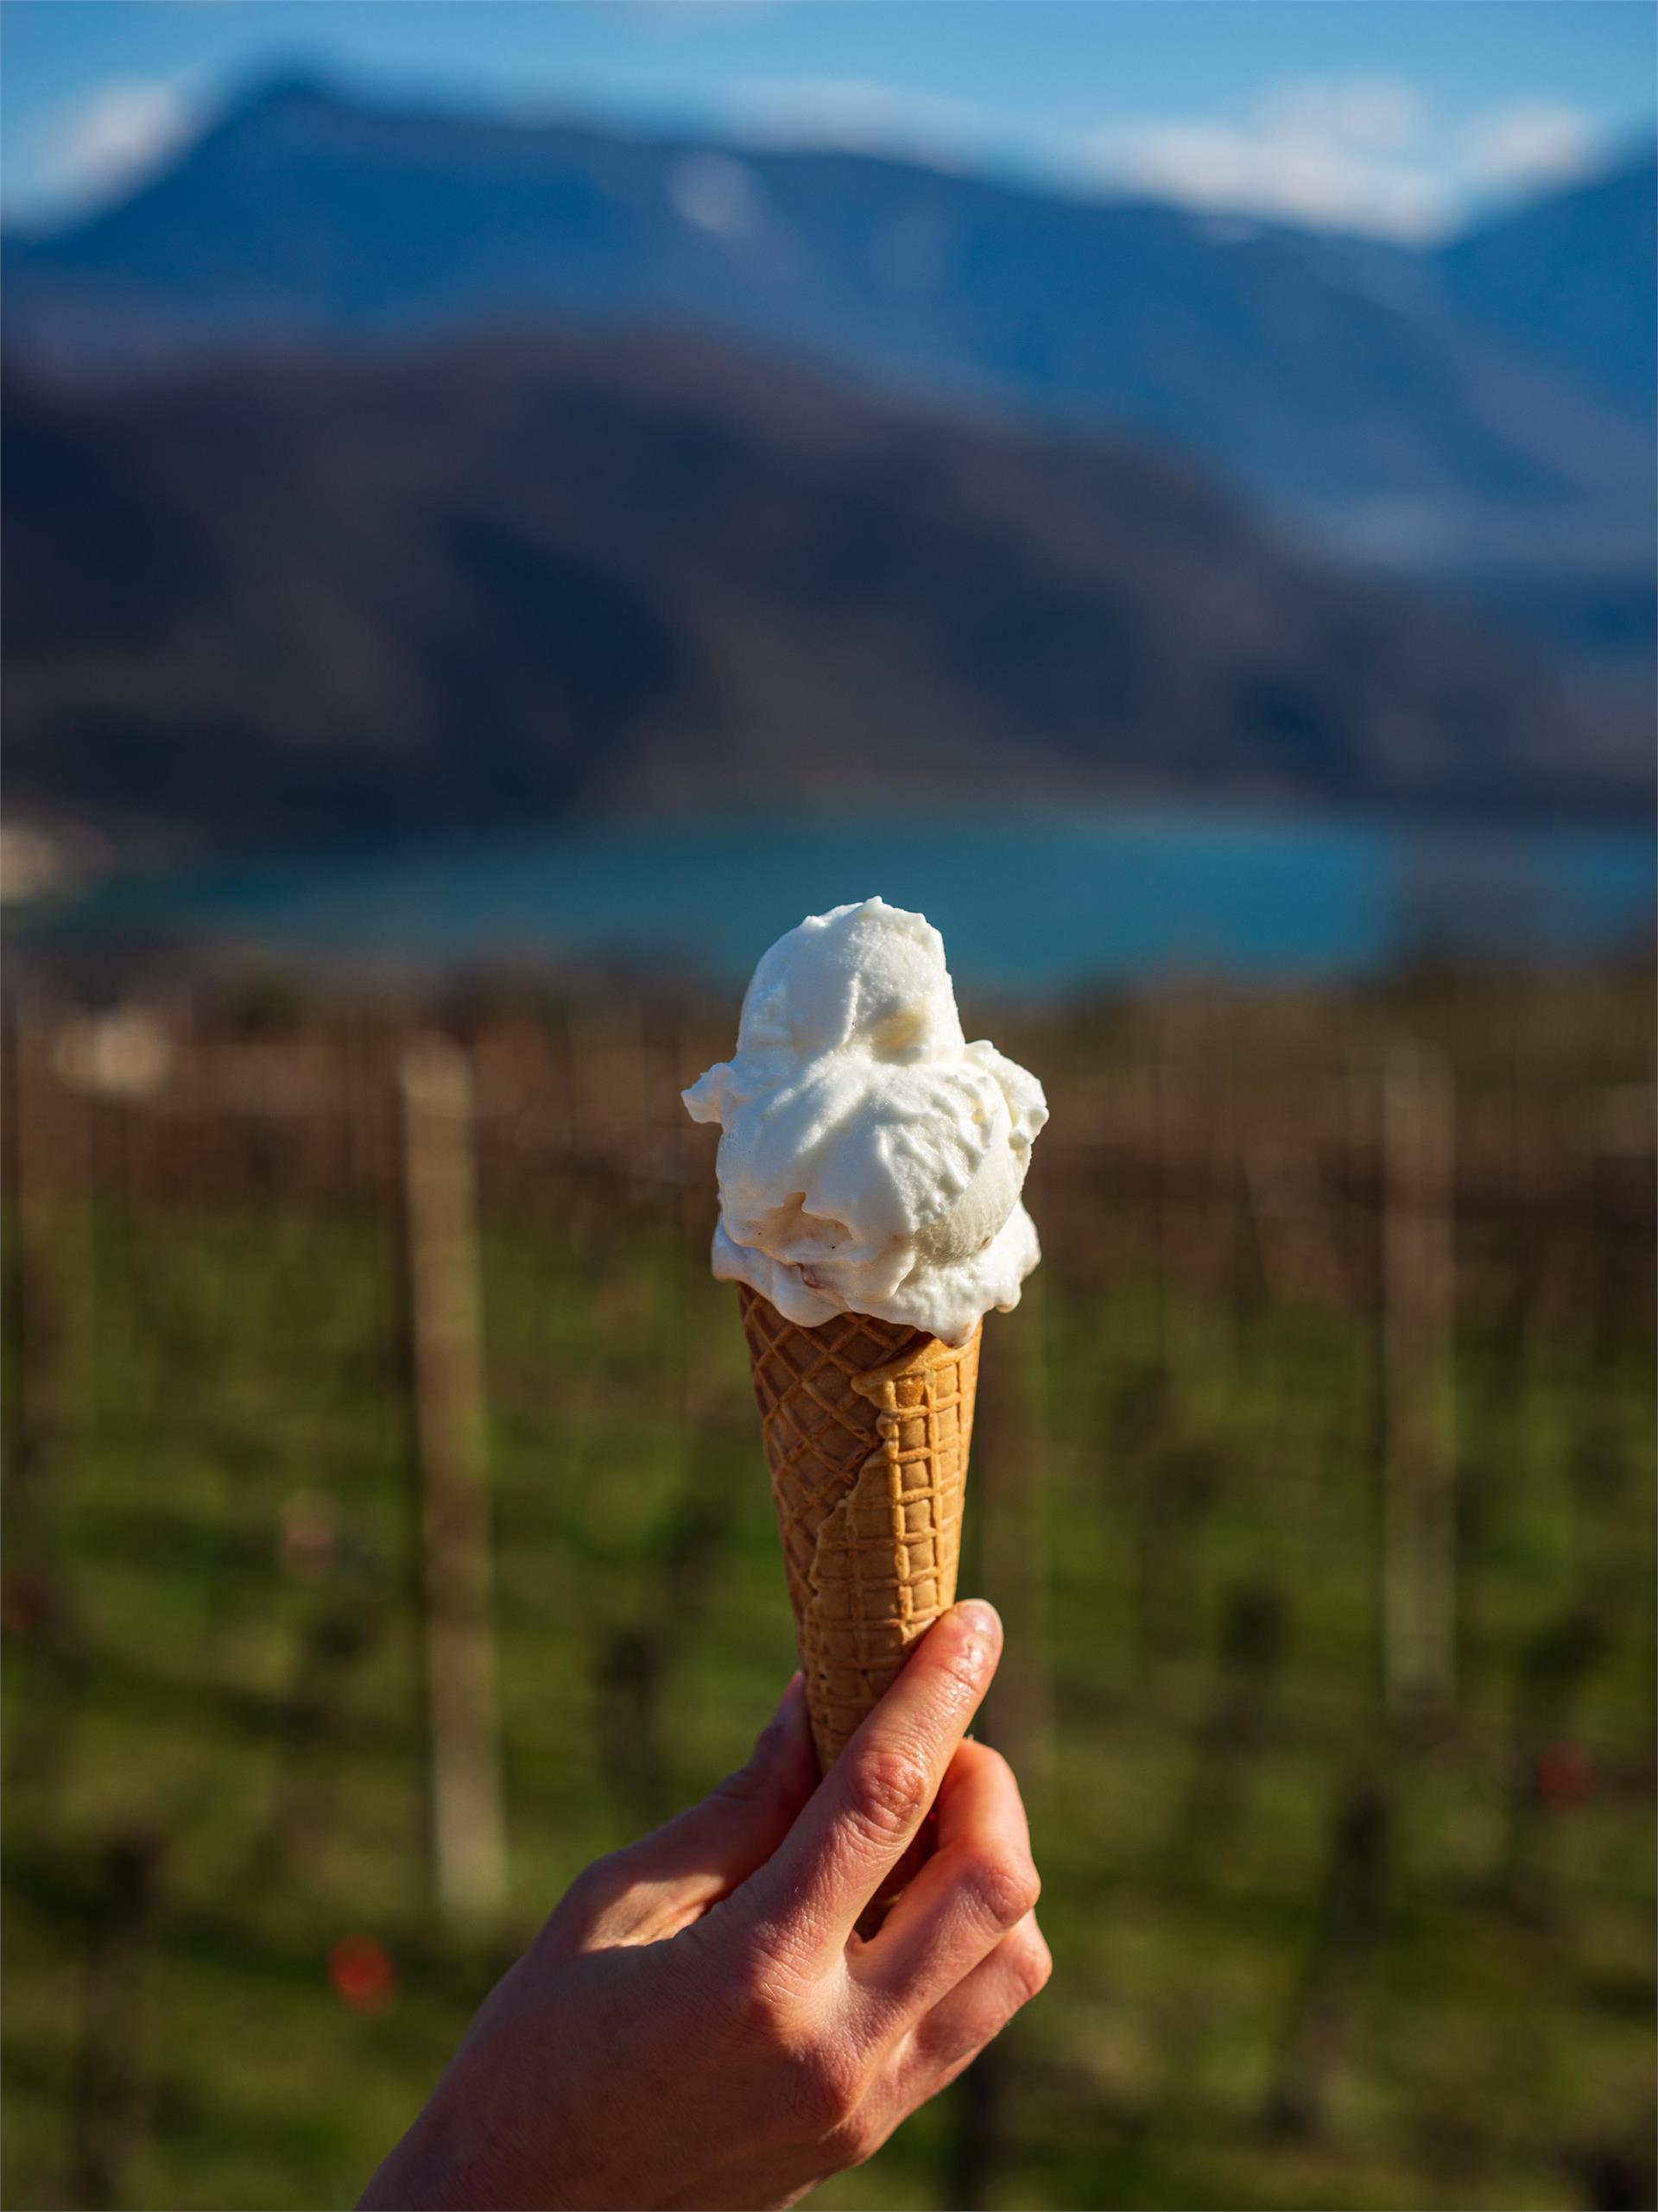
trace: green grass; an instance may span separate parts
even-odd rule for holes
[[[1220,1311],[1125,1266],[1092,1282],[1060,1240],[1046,1295],[987,1330],[985,1407],[971,1489],[971,1580],[1005,1605],[1009,1664],[987,1719],[1027,1772],[1056,1978],[993,2062],[817,2200],[826,2206],[1585,2206],[1649,2183],[1652,2112],[1653,1391],[1640,1330],[1513,1331],[1471,1316],[1458,1336],[1460,1676],[1455,1711],[1431,1729],[1389,1721],[1383,1701],[1373,1324],[1282,1299]],[[88,2033],[113,2006],[122,2068],[109,2195],[137,2206],[294,2207],[349,2203],[413,2112],[493,1975],[585,1861],[701,1790],[743,1754],[791,1665],[786,1603],[734,1310],[646,1204],[603,1241],[579,1222],[492,1204],[484,1225],[501,1680],[512,1862],[512,1929],[489,1950],[441,1939],[424,1898],[421,1720],[408,1604],[409,1478],[396,1379],[394,1247],[373,1217],[350,1205],[117,1202],[102,1199],[50,1448],[13,1488],[8,1651],[3,2196],[16,2206],[86,2201]],[[330,1989],[329,1947],[354,1931],[383,1941],[400,1979],[386,2012],[354,2013]],[[153,1918],[110,1967],[111,1851],[136,1838],[157,1849]],[[1382,1808],[1380,1854],[1361,1903],[1325,1912],[1339,1823],[1363,1802]],[[1581,1754],[1582,1794],[1542,1804],[1532,1785],[1539,1753],[1563,1742]],[[328,1533],[318,1565],[294,1547],[305,1523]],[[1276,2108],[1287,2074],[1303,2089],[1299,2115]]]

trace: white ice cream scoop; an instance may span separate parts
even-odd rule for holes
[[[718,1166],[721,1211],[712,1254],[716,1277],[749,1283],[787,1318],[808,1328],[846,1310],[922,1330],[951,1343],[965,1343],[986,1310],[1011,1308],[1041,1249],[1021,1197],[1032,1141],[1048,1117],[1041,1084],[986,1042],[965,1043],[939,932],[921,917],[874,899],[809,918],[777,941],[761,959],[744,997],[736,1057],[714,1066],[682,1096],[693,1119],[722,1126]]]

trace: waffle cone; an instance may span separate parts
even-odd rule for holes
[[[739,1285],[739,1297],[793,1606],[807,1704],[820,1766],[826,1772],[934,1620],[953,1602],[958,1578],[964,1491],[976,1393],[980,1332],[957,1349],[915,1330],[847,1313],[810,1330],[787,1321],[760,1295]]]

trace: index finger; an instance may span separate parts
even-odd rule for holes
[[[994,1675],[1002,1645],[1002,1625],[994,1608],[977,1599],[959,1604],[940,1617],[838,1758],[770,1861],[742,1892],[752,1912],[789,1931],[818,1956],[841,1952],[863,1912],[920,1830],[947,1767]]]

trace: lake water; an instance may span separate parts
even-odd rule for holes
[[[1138,810],[965,818],[925,830],[757,818],[721,825],[678,821],[369,856],[313,855],[109,880],[39,928],[60,935],[168,936],[232,942],[302,961],[433,968],[477,961],[622,956],[731,978],[744,976],[766,943],[807,913],[873,893],[924,912],[943,930],[956,975],[976,986],[1036,989],[1193,972],[1289,978],[1363,974],[1425,950],[1496,960],[1569,958],[1646,940],[1655,894],[1653,837],[1645,828],[1564,826],[1476,831],[1349,818]]]

